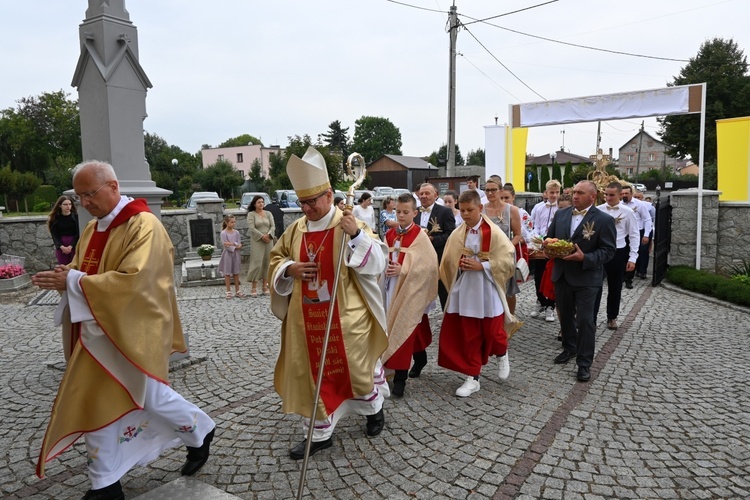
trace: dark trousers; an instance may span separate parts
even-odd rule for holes
[[[533,259],[533,272],[537,299],[540,303],[542,307],[550,307],[555,308],[555,301],[547,298],[540,292],[540,287],[542,282],[542,278],[548,261],[548,259]]]
[[[618,318],[621,300],[622,290],[629,253],[629,249],[627,246],[616,250],[614,257],[608,262],[604,264],[604,268],[608,287],[607,306],[607,319],[609,320]],[[594,323],[596,321],[604,288],[600,288],[596,298],[594,310]]]
[[[576,354],[576,362],[579,367],[591,367],[593,361],[595,346],[595,329],[593,309],[597,295],[601,290],[601,285],[577,287],[569,285],[562,275],[555,284],[555,293],[560,319],[564,350]]]
[[[439,280],[438,285],[438,295],[441,305],[442,310],[444,311],[447,300],[448,294],[447,290],[443,284],[441,280]]]
[[[636,273],[642,275],[646,275],[648,271],[649,259],[649,251],[653,234],[652,231],[649,236],[649,242],[646,244],[639,244],[638,257],[636,263]]]
[[[645,231],[641,228],[640,233],[640,240],[637,242],[632,242],[628,241],[627,249],[634,245],[637,245],[639,249],[639,256],[638,260],[640,260],[640,252],[641,242]],[[625,282],[632,284],[633,279],[638,268],[636,262],[636,269],[632,271],[625,272]],[[647,268],[648,263],[646,263]]]

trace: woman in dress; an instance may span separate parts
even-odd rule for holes
[[[366,223],[370,227],[373,232],[377,234],[377,226],[373,208],[372,205],[372,196],[369,192],[364,192],[359,199],[359,204],[353,208],[352,212],[355,217],[356,218]]]
[[[381,210],[379,218],[380,234],[383,240],[385,241],[385,235],[388,230],[393,227],[398,227],[395,210],[396,201],[392,196],[387,196],[383,201],[383,210]]]
[[[506,234],[515,248],[522,239],[521,218],[518,208],[511,204],[503,202],[500,196],[502,189],[502,184],[496,179],[490,178],[485,185],[485,193],[489,202],[484,205],[483,212]],[[515,276],[511,276],[508,281],[506,287],[506,295],[508,304],[511,314],[515,314],[516,299],[515,295],[521,291],[516,281]]]
[[[77,213],[75,206],[71,198],[63,195],[58,198],[49,215],[48,220],[48,228],[52,237],[57,261],[61,265],[69,265],[75,254],[75,250],[79,237],[79,229]]]
[[[460,214],[460,211],[457,206],[458,202],[458,195],[454,190],[450,190],[445,192],[443,196],[443,201],[445,206],[451,209],[454,215],[456,228],[462,223],[464,222]]]
[[[264,209],[264,202],[262,196],[256,195],[248,206],[247,223],[248,227],[247,234],[251,239],[249,268],[246,280],[251,283],[250,297],[257,298],[257,281],[262,281],[262,287],[261,294],[269,294],[267,278],[270,260],[270,252],[274,243],[275,224],[272,215]]]

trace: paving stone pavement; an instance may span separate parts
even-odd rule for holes
[[[606,331],[603,311],[599,318],[596,356],[590,384],[576,383],[574,363],[562,366],[551,363],[561,346],[556,340],[558,324],[530,318],[510,343],[511,376],[506,382],[498,381],[494,359],[483,371],[481,390],[465,400],[453,396],[463,377],[435,366],[437,339],[429,351],[430,363],[419,379],[408,380],[405,398],[386,401],[386,428],[379,437],[365,437],[365,418],[351,416],[341,421],[334,434],[334,447],[310,458],[305,498],[459,498],[583,499],[618,498],[750,498],[750,402],[747,354],[750,350],[750,313],[637,280],[634,290],[624,290],[620,330]],[[283,414],[271,381],[279,344],[279,322],[270,314],[268,298],[225,300],[223,287],[178,288],[178,304],[196,362],[179,364],[170,376],[175,389],[210,413],[218,425],[211,458],[194,480],[243,500],[295,497],[302,463],[289,460],[288,449],[304,437],[299,416]],[[31,289],[0,296],[0,484],[0,496],[7,498],[57,499],[80,498],[89,487],[82,442],[48,464],[46,480],[37,479],[34,469],[49,412],[62,372],[54,367],[63,362],[58,332],[52,322],[55,301]],[[127,498],[187,498],[179,473],[185,450],[170,450],[148,466],[134,468],[121,480]],[[526,283],[518,299],[519,312],[533,309],[533,284]],[[440,316],[431,315],[433,330],[439,332]]]

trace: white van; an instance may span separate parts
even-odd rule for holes
[[[218,193],[214,192],[194,192],[185,206],[187,208],[196,208],[197,203],[195,202],[199,199],[208,199],[212,198],[216,199],[220,199]]]

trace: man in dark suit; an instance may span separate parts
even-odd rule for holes
[[[414,223],[422,227],[430,239],[437,254],[439,266],[443,253],[448,238],[455,228],[455,219],[452,210],[436,203],[438,196],[438,192],[435,186],[429,183],[425,183],[420,186],[419,197],[421,205],[417,214],[414,218]],[[409,373],[410,378],[418,377],[427,362],[426,351],[413,353],[414,364]],[[442,282],[438,281],[438,294],[443,310],[447,299],[448,293]]]
[[[284,213],[281,209],[275,200],[263,208],[268,211],[272,214],[274,219],[275,229],[275,236],[277,239],[281,237],[285,229],[284,224]]]
[[[547,237],[568,240],[575,245],[573,253],[565,257],[555,259],[552,278],[555,285],[556,303],[560,315],[563,340],[563,352],[554,359],[555,364],[565,364],[575,355],[578,367],[577,380],[584,382],[590,380],[590,371],[595,349],[595,326],[593,314],[596,299],[603,282],[603,267],[616,253],[616,229],[614,219],[595,207],[598,188],[592,181],[580,181],[573,190],[573,207],[558,210],[547,232]]]

